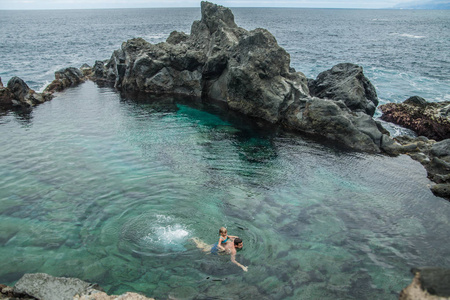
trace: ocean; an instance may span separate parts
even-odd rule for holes
[[[0,257],[0,283],[12,285],[25,273],[43,272],[56,276],[75,277],[100,284],[108,293],[138,292],[157,299],[373,299],[397,299],[399,291],[411,282],[410,268],[424,266],[450,267],[450,202],[432,195],[424,168],[407,156],[391,157],[351,152],[275,128],[266,128],[214,105],[181,98],[144,96],[132,97],[89,82],[60,93],[51,101],[38,106],[30,113],[7,111],[0,114]],[[450,100],[450,12],[437,10],[358,10],[336,9],[234,8],[233,12],[238,25],[249,30],[260,27],[268,29],[291,56],[291,66],[311,78],[341,62],[361,64],[366,75],[376,87],[381,103],[400,102],[415,94],[431,101]],[[200,18],[200,8],[182,9],[122,9],[98,10],[0,11],[0,76],[5,85],[13,75],[24,79],[31,88],[40,91],[53,80],[55,71],[107,59],[127,39],[141,37],[152,43],[163,42],[173,30],[189,33],[192,22]],[[206,254],[196,248],[191,239],[195,237],[212,244],[218,240],[218,228],[227,226],[229,234],[243,237],[244,249],[238,252],[237,260],[250,268],[245,272],[233,265],[227,256]]]

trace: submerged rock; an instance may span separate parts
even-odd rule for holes
[[[378,153],[383,146],[383,141],[389,141],[389,137],[383,135],[378,124],[371,119],[378,102],[374,87],[364,75],[361,67],[351,64],[341,64],[321,74],[316,80],[310,81],[309,88],[307,78],[301,73],[290,68],[290,55],[279,46],[274,36],[266,30],[260,28],[248,31],[236,25],[233,14],[230,9],[207,2],[201,2],[201,20],[192,23],[190,35],[180,32],[172,32],[165,43],[151,44],[140,38],[132,39],[122,44],[121,48],[115,51],[108,62],[95,62],[92,79],[96,81],[111,81],[117,89],[124,91],[143,91],[159,94],[180,94],[201,97],[207,100],[217,100],[225,102],[229,108],[249,116],[280,124],[294,130],[322,136],[354,149]]]
[[[431,103],[420,97],[415,96],[406,100],[402,103],[390,103],[379,106],[382,112],[383,112],[382,119],[386,121],[394,123],[410,129],[414,131],[418,134],[438,141],[450,138],[450,101]]]
[[[155,300],[152,298],[148,298],[142,295],[132,292],[128,292],[124,294],[120,295],[109,295],[104,292],[103,292],[96,290],[90,290],[92,291],[88,291],[88,293],[80,295],[73,296],[73,300]]]

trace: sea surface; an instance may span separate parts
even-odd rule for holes
[[[12,285],[26,272],[44,272],[56,276],[76,277],[99,284],[109,293],[118,294],[132,290],[159,299],[397,299],[399,291],[411,282],[410,268],[421,266],[450,267],[450,202],[433,195],[424,168],[407,156],[391,157],[345,151],[332,145],[259,124],[212,104],[204,104],[194,99],[120,94],[110,88],[89,82],[57,94],[57,98],[36,107],[30,114],[15,110],[0,114],[0,283]],[[450,100],[450,11],[233,8],[237,25],[250,30],[259,27],[267,28],[291,55],[291,65],[311,78],[341,62],[358,63],[376,87],[381,103],[398,102],[417,94],[431,101]],[[128,39],[139,36],[153,43],[163,42],[172,30],[188,32],[193,21],[200,18],[200,8],[186,9],[128,9],[104,10],[0,11],[0,75],[4,84],[13,76],[22,77],[32,89],[41,90],[53,79],[55,70],[106,59]],[[198,238],[209,244],[216,243],[221,225],[244,240],[244,247],[237,255],[237,260],[249,268],[247,273],[233,265],[228,256],[207,254],[196,248],[191,239]]]

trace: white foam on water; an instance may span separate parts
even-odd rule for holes
[[[168,36],[167,34],[159,33],[160,34],[155,34],[143,36],[143,39],[149,42],[154,43],[162,42],[166,40]]]
[[[161,215],[155,215],[155,221],[151,223],[151,228],[149,228],[149,233],[143,237],[142,241],[149,246],[160,250],[164,249],[174,251],[185,251],[184,245],[190,233],[186,226],[176,222],[173,217]]]
[[[38,93],[42,93],[45,89],[51,82],[52,81],[46,80],[44,84],[37,90]]]
[[[400,33],[392,33],[389,35],[394,35],[403,37],[412,38],[418,39],[425,38],[425,36],[413,35],[414,34]]]

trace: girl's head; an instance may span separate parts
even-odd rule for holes
[[[219,230],[219,235],[226,235],[227,233],[227,229],[225,227],[221,227]]]

